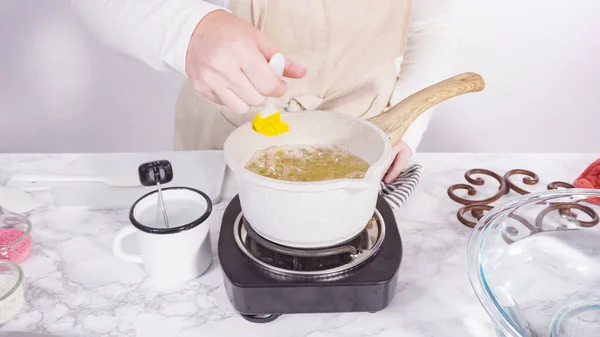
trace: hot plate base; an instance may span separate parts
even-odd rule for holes
[[[252,322],[261,323],[271,322],[283,314],[351,312],[376,312],[386,308],[393,298],[396,288],[399,268],[402,256],[402,243],[392,210],[382,197],[378,198],[377,209],[384,220],[386,234],[379,250],[369,261],[343,275],[339,275],[333,278],[325,278],[313,279],[284,277],[264,270],[244,254],[236,244],[234,237],[234,224],[241,211],[239,197],[236,196],[227,207],[223,217],[218,245],[218,253],[224,276],[224,284],[227,295],[234,308],[246,319]]]

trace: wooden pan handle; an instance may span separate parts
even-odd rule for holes
[[[479,74],[468,72],[452,77],[430,86],[415,93],[406,98],[392,107],[384,113],[367,120],[376,125],[389,135],[392,145],[396,145],[399,143],[411,124],[421,115],[432,107],[450,98],[472,92],[477,92],[482,91],[485,87],[485,83],[483,79]]]

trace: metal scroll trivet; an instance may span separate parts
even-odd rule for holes
[[[502,176],[489,170],[476,168],[467,171],[464,176],[466,181],[470,184],[455,184],[449,187],[447,191],[449,197],[454,201],[463,205],[457,212],[457,218],[465,226],[473,228],[477,223],[467,219],[466,214],[469,214],[478,221],[482,218],[484,213],[493,209],[493,203],[497,201],[505,195],[513,191],[521,195],[532,193],[518,186],[511,181],[511,177],[515,175],[520,175],[524,176],[522,182],[526,185],[532,186],[538,184],[540,180],[537,174],[531,171],[523,169],[514,169],[507,172]],[[533,234],[542,231],[542,225],[544,217],[548,214],[554,211],[558,211],[561,216],[568,216],[577,221],[579,226],[584,227],[592,227],[597,225],[600,221],[598,214],[591,208],[578,202],[573,202],[569,203],[554,203],[542,210],[535,219],[535,225],[523,217],[515,214],[510,214],[509,217],[522,225]],[[483,186],[486,180],[473,175],[478,175],[489,176],[498,182],[499,186],[497,192],[492,196],[481,200],[465,199],[460,197],[455,194],[455,190],[466,190],[469,196],[474,196],[478,193],[474,186]],[[504,240],[509,244],[515,241],[510,238],[517,235],[519,231],[515,226],[507,226],[503,234]],[[576,188],[572,184],[560,181],[555,181],[546,186],[547,190],[555,190],[561,188]],[[588,221],[579,220],[573,210],[578,210],[589,216],[592,219]]]

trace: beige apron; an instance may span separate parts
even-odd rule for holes
[[[397,79],[395,58],[401,56],[405,48],[411,0],[231,0],[229,7],[233,14],[249,22],[262,31],[283,54],[307,68],[307,75],[301,79],[288,79],[288,92],[276,102],[281,109],[291,111],[302,109],[335,111],[365,118],[377,115],[387,107]],[[252,119],[258,109],[242,116],[222,106],[216,105],[194,91],[187,80],[183,85],[176,107],[175,134],[175,149],[180,150],[198,150],[221,149],[228,135],[238,126]]]

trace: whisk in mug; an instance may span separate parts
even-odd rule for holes
[[[212,211],[212,204],[209,196],[198,190],[187,187],[164,187],[144,195],[133,204],[130,210],[129,218],[132,225],[125,227],[118,232],[113,243],[113,253],[120,259],[131,262],[142,264],[147,273],[154,278],[166,281],[185,281],[193,279],[203,274],[212,265],[212,250],[209,232],[209,225],[207,221]],[[124,253],[122,240],[131,234],[135,234],[139,245],[139,254]],[[160,183],[160,178],[156,178],[153,182]],[[169,164],[167,171],[171,169]],[[140,178],[142,173],[140,169]]]

